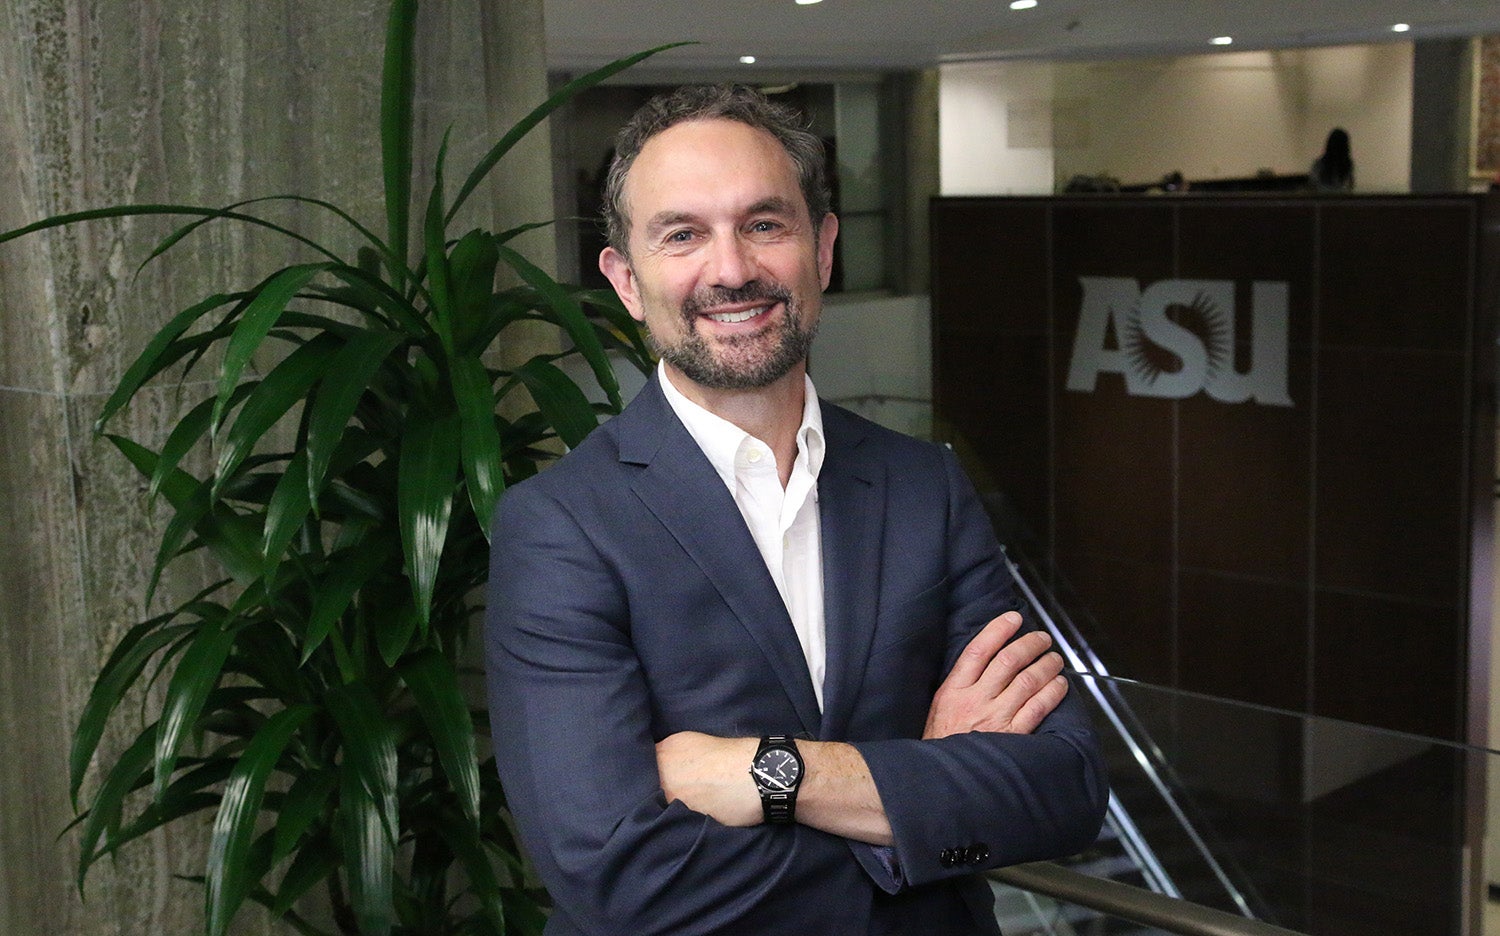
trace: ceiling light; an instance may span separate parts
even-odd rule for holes
[[[1390,28],[1394,32],[1401,33],[1408,32],[1411,28],[1409,24],[1405,23],[1396,23]]]
[[[795,0],[797,5],[810,5],[815,4],[821,2],[821,0]]]
[[[1009,5],[1011,10],[1021,10],[1035,8],[1038,4],[1038,0],[1013,0]]]
[[[1224,46],[1232,44],[1233,40],[1231,36],[1220,36],[1212,39],[1211,43],[1215,45]]]
[[[742,64],[747,64],[745,65],[753,64],[757,61],[755,55],[741,55],[738,60]]]

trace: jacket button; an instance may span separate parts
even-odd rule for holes
[[[979,864],[987,860],[990,855],[990,851],[985,843],[981,842],[970,845],[966,851],[965,857],[968,863],[973,864]]]
[[[941,851],[939,858],[940,864],[944,867],[952,867],[957,863],[958,857],[956,849],[946,848]]]

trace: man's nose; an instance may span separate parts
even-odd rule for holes
[[[713,285],[733,289],[741,288],[755,278],[755,267],[752,249],[742,238],[732,235],[715,239],[711,260],[713,267],[709,272]]]

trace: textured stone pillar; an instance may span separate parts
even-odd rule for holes
[[[219,224],[207,226],[136,276],[151,247],[182,221],[155,218],[90,223],[0,247],[0,752],[0,933],[153,936],[201,931],[202,890],[172,876],[199,873],[210,816],[182,822],[95,866],[83,902],[72,883],[77,860],[76,835],[60,835],[71,818],[66,767],[71,732],[98,667],[121,634],[143,616],[142,595],[165,514],[148,511],[138,475],[91,427],[108,393],[153,331],[201,295],[248,286],[270,269],[306,257],[306,250],[285,240]],[[220,205],[248,197],[294,192],[331,199],[383,234],[378,120],[385,0],[230,0],[207,4],[176,0],[0,0],[0,230],[50,214],[130,201]],[[429,174],[442,133],[453,127],[448,167],[450,193],[511,117],[544,99],[541,0],[454,0],[424,5],[419,19],[417,167]],[[551,217],[545,125],[535,140],[508,158],[473,208],[476,223],[514,223]],[[148,390],[108,428],[157,447],[183,404],[200,396],[165,383]],[[287,205],[275,213],[341,252],[355,241],[340,221],[314,209]],[[209,570],[186,567],[164,583],[162,605],[188,594]],[[246,907],[237,932],[278,933],[258,908]],[[542,266],[552,267],[551,243],[545,237],[524,246]],[[125,734],[116,730],[100,748],[105,759],[118,753]],[[212,380],[212,361],[189,379]]]
[[[1471,134],[1471,113],[1473,94],[1473,41],[1466,38],[1421,41],[1414,43],[1413,66],[1411,154],[1411,191],[1415,193],[1461,192],[1468,190],[1468,163]]]

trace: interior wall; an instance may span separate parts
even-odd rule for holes
[[[941,195],[984,195],[1052,193],[1054,186],[1054,154],[1050,143],[1018,132],[1013,140],[1011,133],[1013,115],[1022,124],[1027,115],[1051,117],[1055,65],[1037,62],[980,62],[941,65],[938,96],[940,181]]]
[[[194,817],[136,842],[92,869],[85,904],[74,885],[78,848],[68,790],[68,743],[94,675],[122,634],[148,612],[140,604],[164,513],[149,511],[140,477],[91,427],[109,391],[155,330],[202,295],[247,287],[270,270],[304,258],[296,245],[220,224],[206,226],[137,276],[136,267],[180,219],[98,221],[0,246],[0,571],[0,803],[0,933],[132,936],[202,932],[202,890],[175,876],[200,873],[211,816]],[[171,202],[219,206],[247,197],[294,192],[331,199],[373,229],[384,232],[378,128],[385,0],[337,0],[195,3],[185,0],[0,0],[0,231],[47,215],[113,204]],[[497,137],[494,127],[546,98],[540,0],[466,0],[423,6],[418,21],[417,171],[428,175],[443,132],[453,126],[448,166],[451,187]],[[552,215],[545,127],[506,158],[492,187],[460,223],[500,225],[508,218],[544,219]],[[109,428],[157,448],[171,423],[205,389],[162,383],[146,388]],[[341,252],[356,241],[346,226],[327,213],[285,205],[278,217]],[[164,581],[155,611],[194,593],[210,570],[186,567]],[[235,933],[278,933],[260,910],[246,907]],[[544,267],[555,261],[545,232],[522,248]],[[101,745],[101,764],[118,754],[127,732],[115,729]],[[125,722],[139,710],[138,701],[124,706]],[[212,380],[211,362],[196,375]]]
[[[1360,192],[1401,192],[1409,189],[1412,53],[1410,43],[1387,44],[1077,63],[965,63],[942,66],[942,194],[1046,194],[1075,175],[1110,175],[1125,184],[1150,183],[1175,170],[1192,180],[1306,172],[1330,128],[1343,125],[1351,134]],[[1026,119],[1031,130],[1022,137],[1036,145],[1016,148],[1016,119]]]

